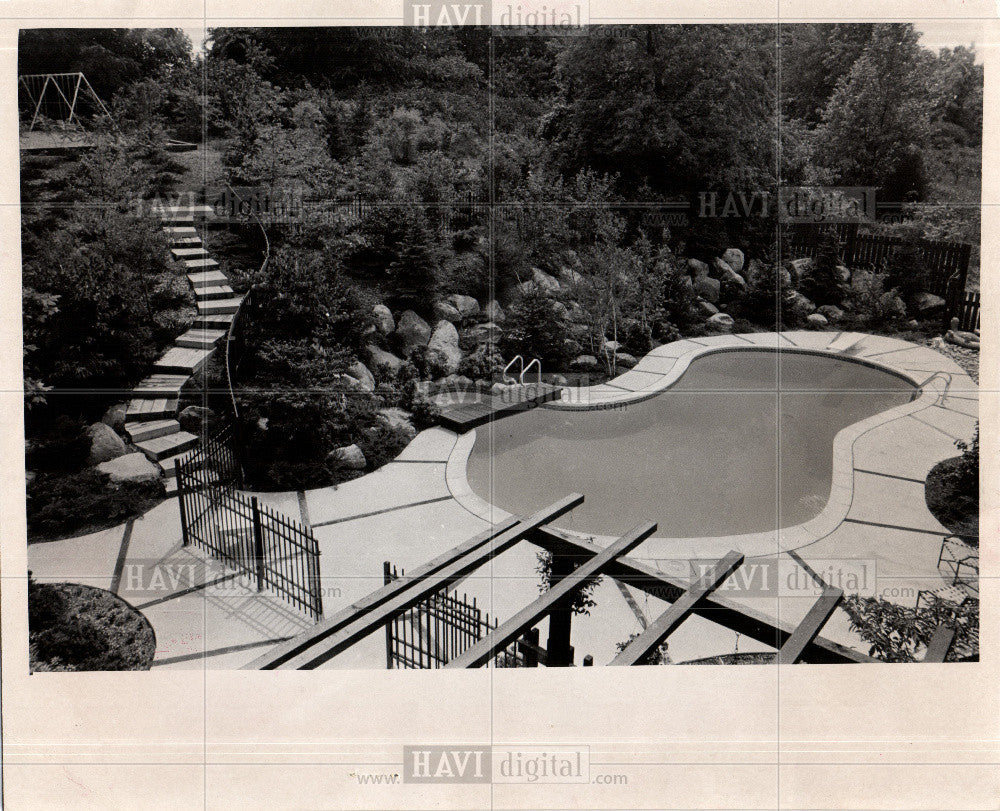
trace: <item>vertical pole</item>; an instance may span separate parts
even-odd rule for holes
[[[530,628],[524,634],[524,639],[528,644],[523,647],[525,667],[538,667],[538,649],[540,638],[538,628]]]
[[[585,667],[593,666],[593,656],[589,654],[584,657],[582,665]]]
[[[182,533],[182,545],[186,547],[189,543],[188,532],[188,524],[185,505],[185,493],[182,472],[182,465],[180,459],[175,459],[174,465],[174,469],[177,485],[178,501],[180,514]]]
[[[547,667],[565,667],[572,663],[572,649],[570,644],[572,617],[572,600],[574,595],[570,594],[549,614],[549,633],[547,647]],[[574,570],[571,556],[554,553],[552,557],[550,588],[558,583]]]
[[[391,626],[392,620],[386,621],[385,630],[386,654],[387,669],[393,669],[392,650],[392,628]],[[392,582],[391,570],[389,561],[383,561],[383,568],[384,586]]]
[[[251,500],[254,547],[254,554],[256,566],[257,586],[257,591],[262,591],[264,587],[264,554],[263,531],[257,496],[253,496]]]

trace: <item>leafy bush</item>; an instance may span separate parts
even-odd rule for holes
[[[364,435],[357,443],[365,457],[369,470],[374,470],[396,458],[409,443],[411,437],[404,429],[390,425],[384,422],[379,422],[367,430]]]
[[[155,654],[155,637],[150,626],[140,613],[112,594],[102,589],[70,583],[38,584],[29,571],[28,598],[30,659],[32,671],[95,671],[148,670]]]
[[[494,345],[482,345],[472,354],[464,356],[459,365],[457,373],[475,380],[490,380],[496,374],[502,371],[504,364],[502,357]]]
[[[26,468],[46,472],[65,472],[78,470],[85,465],[91,448],[91,440],[86,431],[86,423],[82,418],[65,415],[58,415],[49,427],[31,439],[26,456]]]
[[[827,230],[821,237],[819,248],[811,273],[802,283],[802,292],[817,305],[833,304],[837,306],[841,302],[843,293],[837,271],[839,264],[839,242],[835,231]]]
[[[855,270],[844,296],[843,305],[852,326],[865,330],[890,328],[898,324],[906,315],[905,306],[902,306],[896,288],[886,289],[886,275],[867,271]]]
[[[888,662],[913,662],[918,660],[916,655],[919,649],[927,645],[938,626],[945,624],[956,628],[956,637],[946,661],[978,656],[979,648],[979,599],[969,599],[959,607],[949,601],[932,598],[932,605],[918,609],[898,605],[882,598],[848,595],[841,605],[849,616],[852,629],[860,634],[863,640],[871,644],[870,655]]]
[[[436,379],[448,374],[448,360],[441,351],[424,345],[414,347],[409,357],[409,362],[415,370],[418,377],[424,379]]]
[[[890,255],[885,268],[887,286],[898,289],[898,295],[908,300],[911,296],[926,289],[928,276],[926,265],[916,244],[904,244],[896,248]]]
[[[546,367],[560,367],[566,358],[564,341],[567,336],[567,325],[565,311],[551,296],[536,288],[530,290],[508,309],[506,322],[507,330],[500,342],[504,357],[512,357],[519,354],[526,359],[539,358]]]
[[[27,521],[29,534],[43,536],[59,535],[73,532],[79,529],[102,525],[113,525],[137,516],[162,497],[163,487],[160,481],[123,483],[114,487],[109,486],[107,475],[88,469],[77,473],[40,475],[27,487]]]

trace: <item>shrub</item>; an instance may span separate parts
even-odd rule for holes
[[[496,347],[491,345],[484,345],[477,348],[473,354],[464,356],[458,368],[458,374],[468,377],[474,380],[487,380],[492,379],[494,375],[502,371],[504,364],[502,357]]]
[[[958,440],[954,443],[962,453],[959,462],[949,473],[948,480],[958,495],[975,499],[978,504],[979,492],[979,425],[977,421],[973,439],[969,442]]]
[[[509,309],[506,322],[507,330],[500,342],[504,356],[511,357],[520,354],[526,359],[538,358],[547,366],[560,367],[567,355],[564,341],[567,336],[567,325],[565,311],[553,298],[536,288],[528,291]]]
[[[91,448],[91,441],[86,431],[86,424],[82,418],[59,415],[53,421],[50,428],[42,432],[31,441],[27,454],[26,465],[29,469],[51,472],[62,472],[78,470],[85,465]]]
[[[842,299],[843,293],[837,271],[839,264],[839,242],[835,231],[829,230],[824,232],[821,238],[817,255],[810,276],[803,281],[802,292],[817,305],[834,304],[839,304]]]
[[[889,328],[895,325],[905,317],[905,307],[900,306],[897,289],[886,289],[886,275],[873,272],[856,270],[852,275],[851,281],[845,292],[843,304],[854,326],[863,329]]]
[[[415,370],[418,377],[424,379],[435,379],[448,375],[448,360],[441,351],[425,346],[417,346],[412,351],[409,358],[409,362]]]
[[[905,244],[896,248],[890,255],[885,267],[887,285],[897,289],[900,296],[907,300],[913,295],[926,289],[927,283],[927,269],[918,246],[914,244]]]
[[[396,458],[409,443],[411,436],[403,429],[380,421],[366,431],[363,437],[359,439],[357,443],[364,455],[370,471],[376,469]]]
[[[89,469],[77,473],[40,475],[27,487],[27,521],[29,533],[47,536],[68,533],[84,527],[116,524],[141,514],[163,495],[162,482],[123,483],[115,487],[108,486],[108,476]]]

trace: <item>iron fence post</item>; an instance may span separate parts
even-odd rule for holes
[[[180,459],[175,459],[174,464],[174,471],[177,484],[177,490],[182,532],[182,546],[186,546],[189,544],[188,531],[188,524],[185,505],[185,491],[182,473],[182,465]]]
[[[253,496],[251,500],[254,546],[254,552],[256,568],[257,586],[257,591],[262,591],[264,587],[264,554],[263,531],[257,496]]]
[[[386,657],[387,669],[393,669],[392,644],[392,630],[391,626],[392,620],[387,620],[385,627]],[[393,580],[392,574],[389,561],[383,561],[383,568],[384,585],[390,584]]]

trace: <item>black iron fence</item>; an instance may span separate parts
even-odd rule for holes
[[[318,544],[310,529],[266,506],[260,504],[255,496],[248,496],[236,490],[233,481],[221,481],[213,472],[235,464],[235,457],[227,444],[214,449],[221,454],[221,461],[201,448],[175,462],[183,544],[195,546],[246,577],[261,591],[268,589],[318,621],[323,615]]]
[[[477,606],[475,598],[469,599],[466,594],[439,592],[389,621],[386,626],[387,669],[439,669],[467,650],[495,629],[500,623]],[[527,632],[524,638],[513,643],[495,656],[492,664],[496,667],[532,667],[544,662],[544,651],[539,651],[537,630]],[[384,562],[384,584],[388,584],[406,575],[388,562]]]

